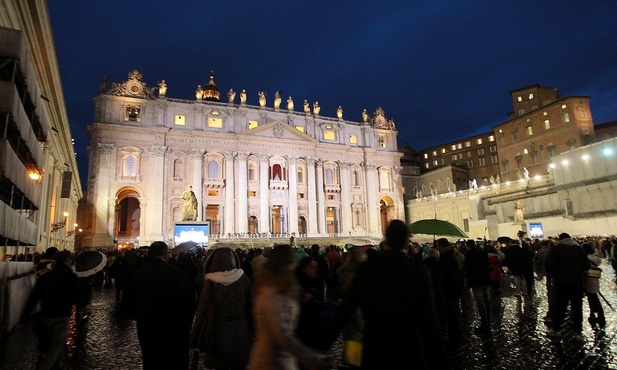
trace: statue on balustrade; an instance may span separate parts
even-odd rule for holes
[[[184,202],[182,221],[197,221],[198,211],[198,202],[195,194],[192,190],[192,186],[190,186],[182,193],[182,199]]]

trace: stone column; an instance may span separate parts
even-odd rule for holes
[[[234,163],[235,153],[224,153],[225,159],[225,197],[224,220],[224,233],[226,234],[234,232],[234,223],[235,209],[234,205],[235,201],[234,196],[235,192],[234,169]]]
[[[205,218],[204,211],[205,213],[205,208],[203,202],[203,158],[206,150],[200,149],[190,149],[188,157],[191,161],[192,167],[192,177],[189,181],[189,184],[192,184],[192,188],[198,202],[198,212],[197,221],[204,220]]]
[[[341,214],[340,227],[339,232],[343,235],[348,235],[352,225],[351,212],[350,189],[351,191],[350,170],[350,162],[339,162],[340,175],[341,197]]]
[[[249,153],[242,152],[237,154],[235,164],[236,165],[238,189],[236,197],[237,201],[237,206],[235,215],[236,231],[240,233],[248,233],[248,195],[247,160]]]
[[[365,176],[366,182],[365,187],[367,203],[367,207],[368,223],[367,228],[370,235],[375,235],[380,233],[379,214],[378,210],[379,206],[376,194],[376,189],[378,189],[378,176],[376,170],[376,166],[368,163],[364,163]]]
[[[288,174],[289,191],[289,195],[288,230],[291,233],[295,233],[296,237],[298,232],[298,197],[297,192],[297,158],[292,156],[288,156],[289,169]]]
[[[165,158],[169,148],[162,146],[151,146],[147,148],[147,157],[141,159],[146,160],[140,166],[143,174],[142,179],[153,184],[161,183],[168,180],[168,175],[165,169]],[[151,242],[159,240],[164,240],[162,217],[147,217],[147,213],[142,207],[140,218],[140,242],[144,240]],[[145,198],[147,198],[150,206],[149,211],[150,213],[162,215],[165,211],[163,204],[163,186],[150,186],[148,194],[141,195]]]
[[[95,213],[90,216],[94,218],[92,225],[92,234],[91,247],[96,248],[103,248],[107,247],[112,243],[113,235],[113,230],[110,234],[110,225],[114,220],[114,214],[110,211],[114,209],[109,206],[109,201],[110,197],[109,190],[111,183],[111,179],[115,179],[115,149],[115,144],[102,144],[98,143],[95,156],[97,160],[96,171],[96,175],[94,207]]]
[[[396,218],[401,220],[405,220],[405,203],[403,189],[402,178],[401,173],[402,167],[398,166],[394,166],[393,169],[393,189],[392,189],[394,201]]]
[[[269,192],[269,179],[268,175],[269,163],[269,155],[261,154],[259,156],[260,161],[259,188],[260,207],[259,218],[259,232],[261,233],[270,232]]]
[[[307,236],[313,237],[318,235],[317,224],[318,224],[317,217],[317,212],[316,191],[317,187],[316,182],[315,166],[316,162],[314,158],[306,158],[307,168],[308,192],[307,201],[308,199],[308,216],[309,216],[307,228]]]
[[[316,162],[317,166],[316,170],[317,172],[317,189],[316,187],[317,195],[317,213],[318,227],[318,231],[320,235],[326,235],[327,233],[325,214],[325,203],[324,182],[323,165],[323,161],[319,160]]]

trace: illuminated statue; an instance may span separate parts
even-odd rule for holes
[[[364,109],[362,113],[362,121],[366,123],[367,121],[368,123],[369,116],[366,109]]]
[[[310,106],[306,98],[303,103],[303,108],[305,113],[310,113]]]
[[[266,96],[265,92],[260,92],[258,93],[259,99],[259,104],[262,108],[266,106]]]
[[[523,224],[524,222],[524,216],[525,208],[523,204],[518,200],[515,202],[514,209],[515,207],[514,222],[516,224]]]
[[[279,91],[277,91],[275,92],[274,103],[274,109],[277,110],[279,109],[282,101],[282,99],[280,95]]]
[[[317,116],[318,115],[320,114],[320,109],[321,109],[317,100],[313,105],[313,114]]]
[[[163,98],[166,96],[167,86],[165,80],[161,80],[163,81],[158,82],[159,90],[159,98]]]
[[[244,88],[241,92],[240,97],[240,101],[241,105],[245,105],[246,104],[247,94],[246,96],[246,91]]]
[[[184,202],[182,221],[196,221],[198,214],[198,203],[195,194],[192,190],[192,186],[190,186],[182,193],[182,198]]]
[[[198,85],[195,91],[195,95],[197,100],[202,100],[203,98],[203,90],[201,86],[202,85]]]
[[[232,105],[234,104],[235,96],[236,96],[236,92],[232,89],[230,89],[227,95],[228,97],[229,104]]]
[[[343,117],[343,110],[341,106],[339,106],[336,113],[338,119],[342,119]]]
[[[287,100],[287,110],[289,111],[293,111],[294,109],[294,104],[293,100],[291,96],[289,96]]]

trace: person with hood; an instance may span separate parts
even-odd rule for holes
[[[601,258],[597,256],[592,246],[588,242],[584,242],[581,246],[586,253],[591,264],[589,272],[586,276],[585,290],[587,297],[590,311],[590,315],[588,321],[592,327],[597,324],[600,328],[604,328],[606,325],[605,315],[600,301],[598,296],[600,285],[600,275],[602,271],[599,266],[601,263]]]
[[[553,279],[556,294],[555,307],[555,311],[552,321],[552,326],[547,333],[547,335],[556,338],[561,336],[561,328],[564,320],[566,309],[569,302],[571,307],[571,318],[573,322],[573,328],[575,340],[583,341],[582,332],[582,322],[583,318],[582,305],[586,272],[590,267],[590,263],[584,250],[566,233],[559,234],[559,240],[558,244],[552,247],[546,258],[545,267],[548,276]]]
[[[238,256],[228,246],[212,250],[205,263],[205,282],[201,292],[193,326],[191,341],[191,346],[205,353],[204,366],[209,369],[244,369],[248,361],[253,336],[252,321],[252,287],[249,279],[240,267],[241,262]]]
[[[448,330],[448,343],[449,347],[453,348],[459,345],[462,335],[460,324],[460,300],[462,296],[464,288],[464,277],[456,256],[455,246],[449,242],[446,238],[441,238],[436,241],[436,249],[440,252],[439,265],[442,271],[443,281],[443,293],[445,306],[446,322]]]

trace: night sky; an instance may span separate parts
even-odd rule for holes
[[[258,105],[258,91],[265,91],[271,108],[275,91],[280,90],[284,100],[292,95],[298,109],[304,99],[320,102],[322,116],[335,117],[338,105],[343,107],[345,119],[360,121],[362,108],[372,112],[382,106],[387,117],[393,119],[399,132],[399,146],[407,144],[418,150],[482,133],[505,121],[512,108],[509,91],[536,84],[558,88],[562,97],[573,95],[590,96],[593,119],[596,124],[617,120],[617,0],[574,1],[364,1],[238,1],[230,2],[196,1],[181,2],[141,0],[73,1],[49,1],[52,26],[65,97],[81,178],[87,177],[87,147],[89,143],[86,126],[92,124],[94,112],[93,98],[98,92],[100,79],[106,74],[113,83],[125,81],[129,70],[138,69],[150,87],[164,78],[168,86],[167,97],[193,100],[197,84],[206,85],[212,69],[224,103],[228,89],[247,90],[248,105]]]

